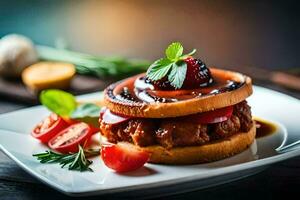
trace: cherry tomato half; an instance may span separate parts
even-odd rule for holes
[[[63,153],[76,152],[78,151],[78,144],[83,145],[90,140],[91,136],[99,130],[94,128],[93,128],[88,125],[88,124],[81,122],[72,125],[64,129],[60,132],[47,143],[50,148]]]
[[[107,143],[103,144],[102,143],[101,151],[101,155],[102,159],[106,166],[116,171],[117,172],[126,172],[135,170],[141,167],[147,162],[149,158],[149,154],[148,153],[135,148],[130,146],[126,144],[120,143],[116,144]]]
[[[190,116],[193,119],[191,120],[195,120],[199,123],[204,124],[217,123],[228,120],[231,116],[233,112],[233,106],[229,106],[227,107],[221,108],[216,110],[202,113]]]
[[[66,128],[69,124],[63,119],[57,115],[53,113],[52,114],[42,121],[32,130],[31,135],[36,138],[40,140],[41,142],[46,143],[57,134],[62,130]]]

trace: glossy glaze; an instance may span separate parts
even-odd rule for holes
[[[137,103],[151,103],[155,102],[166,103],[181,101],[190,99],[195,98],[199,98],[204,97],[210,95],[214,95],[222,93],[231,91],[237,89],[245,84],[245,77],[241,75],[241,80],[238,81],[229,79],[225,76],[213,76],[214,80],[207,86],[200,87],[196,89],[186,90],[155,90],[154,87],[149,80],[147,80],[143,74],[138,76],[129,78],[124,81],[118,82],[112,85],[107,88],[107,93],[110,98],[121,102],[134,104]]]

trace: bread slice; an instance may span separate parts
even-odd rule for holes
[[[244,133],[237,133],[230,137],[225,139],[219,140],[206,144],[199,146],[178,147],[170,149],[166,149],[163,147],[158,145],[145,147],[138,147],[133,144],[128,144],[150,153],[150,158],[149,162],[159,164],[179,165],[188,164],[195,164],[206,163],[215,161],[223,159],[240,153],[249,147],[253,143],[256,133],[256,129],[254,121],[253,126],[248,132]]]
[[[113,98],[108,94],[109,87],[117,89],[125,87],[131,87],[134,82],[140,75],[132,77],[120,82],[118,82],[114,85],[109,86],[105,91],[104,100],[104,104],[107,108],[116,113],[122,115],[134,117],[151,118],[163,118],[183,116],[203,112],[209,111],[228,106],[236,104],[244,100],[252,94],[252,81],[250,77],[243,75],[239,73],[214,68],[210,68],[213,77],[219,76],[226,78],[227,80],[231,80],[239,82],[245,82],[242,86],[234,90],[227,92],[199,97],[194,98],[186,100],[168,103],[154,102],[155,103],[135,102],[133,103],[129,101],[120,101]]]

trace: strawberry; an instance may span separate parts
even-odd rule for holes
[[[198,88],[202,86],[206,86],[210,84],[212,81],[212,79],[210,71],[206,66],[204,62],[203,62],[199,59],[194,59],[193,57],[189,57],[184,60],[187,64],[187,71],[186,75],[182,88],[185,89],[191,89]]]

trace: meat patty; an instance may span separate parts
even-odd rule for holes
[[[153,120],[141,119],[133,119],[119,124],[115,124],[113,125],[104,123],[101,119],[99,120],[100,124],[100,130],[102,135],[106,137],[109,142],[116,143],[119,141],[123,141],[132,142],[137,145],[142,146],[147,146],[153,144],[154,144],[155,140],[154,133],[155,135],[155,130],[156,126],[154,121]]]
[[[212,126],[212,130],[211,132],[213,137],[217,139],[226,137],[230,136],[235,133],[239,131],[241,126],[239,118],[235,115],[232,115],[228,120],[218,123],[211,125]]]
[[[167,148],[171,148],[174,146],[188,146],[204,144],[204,143],[209,141],[209,137],[207,133],[207,125],[203,124],[198,124],[188,121],[183,120],[183,121],[178,120],[174,119],[176,120],[163,120],[161,124],[160,123],[160,127],[156,133],[156,139],[159,144]]]
[[[243,132],[246,132],[250,130],[253,124],[251,112],[251,108],[247,103],[246,101],[243,101],[237,104],[233,107],[233,115],[235,115],[239,118],[241,126],[241,129],[239,129]]]
[[[129,132],[125,132],[126,129],[128,124],[127,123],[123,123],[116,125],[107,124],[105,123],[100,119],[99,121],[100,123],[100,131],[102,135],[106,137],[109,142],[116,143],[119,141],[125,141],[132,142],[132,140],[131,136]]]
[[[153,120],[141,119],[134,119],[129,121],[127,126],[125,130],[124,131],[126,134],[131,136],[132,140],[136,145],[143,146],[147,146],[153,144],[155,141],[154,135],[156,126],[154,121]]]
[[[133,143],[140,146],[148,146],[158,144],[166,148],[170,148],[178,146],[187,146],[200,145],[216,139],[225,138],[230,136],[238,132],[248,132],[252,126],[252,119],[250,107],[245,100],[241,103],[234,105],[232,116],[227,120],[219,123],[211,124],[202,124],[195,122],[177,118],[157,119],[145,119],[137,118],[126,121],[120,124],[111,125],[105,124],[100,118],[100,128],[101,134],[107,138],[109,142],[115,143],[119,141],[125,141]]]

